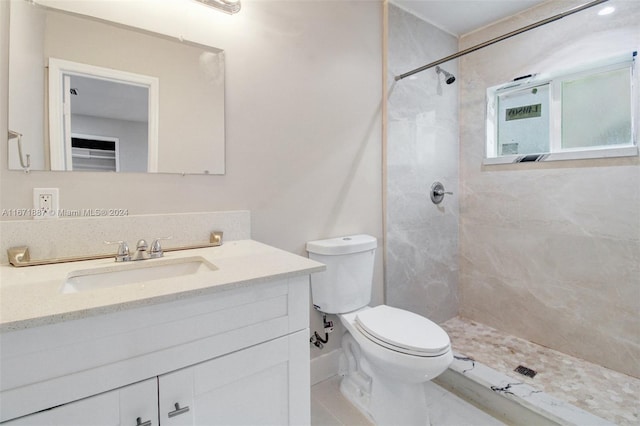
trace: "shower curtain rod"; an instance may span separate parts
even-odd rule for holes
[[[537,22],[513,31],[487,41],[463,50],[408,72],[395,77],[395,81],[397,81],[449,61],[473,52],[501,41],[530,30],[555,21],[610,0],[595,0],[551,17]]]

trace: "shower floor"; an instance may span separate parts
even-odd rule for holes
[[[604,419],[622,426],[640,424],[640,380],[562,353],[501,332],[485,325],[459,317],[455,317],[441,324],[452,340],[454,350],[520,382],[524,383]],[[520,364],[538,372],[533,379],[514,371]]]

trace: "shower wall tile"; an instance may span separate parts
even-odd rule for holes
[[[549,72],[636,49],[640,44],[640,3],[633,1],[616,1],[617,12],[604,18],[594,16],[595,11],[584,11],[466,56],[460,59],[460,160],[461,182],[460,221],[460,315],[520,337],[636,377],[640,377],[640,186],[640,162],[638,157],[482,167],[485,129],[484,117],[486,88],[532,72]],[[547,2],[539,7],[460,39],[461,49],[569,8],[569,2]]]
[[[396,83],[393,77],[449,54],[457,49],[457,39],[394,5],[389,3],[388,92],[386,243],[386,303],[418,313],[438,322],[442,322],[456,315],[458,310],[458,158],[459,152],[457,106],[458,90],[457,83],[446,85],[441,75],[439,80],[435,70],[428,70]],[[447,191],[455,192],[453,196],[447,195],[439,206],[432,204],[429,195],[430,186],[436,181],[443,182]],[[457,63],[453,61],[442,66],[457,76]]]

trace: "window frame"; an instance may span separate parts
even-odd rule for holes
[[[483,162],[485,165],[581,159],[610,158],[615,157],[638,156],[637,133],[638,96],[637,89],[638,84],[635,69],[636,52],[604,60],[577,68],[552,74],[535,74],[506,83],[488,88],[486,92],[486,127],[485,150]],[[612,145],[601,145],[589,147],[562,148],[562,86],[563,82],[601,73],[629,68],[630,82],[631,142]],[[549,84],[549,148],[547,152],[531,154],[515,154],[498,156],[499,149],[498,142],[498,97],[535,87]]]

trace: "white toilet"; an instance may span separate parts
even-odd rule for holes
[[[376,238],[368,235],[355,235],[344,237],[308,242],[307,249],[310,258],[326,264],[326,271],[311,275],[312,298],[315,308],[324,313],[337,314],[347,331],[342,339],[343,357],[341,364],[341,392],[357,407],[379,425],[429,425],[429,419],[426,404],[424,383],[443,373],[453,360],[449,337],[444,330],[428,319],[414,313],[384,305],[370,307],[375,252],[377,245]]]

